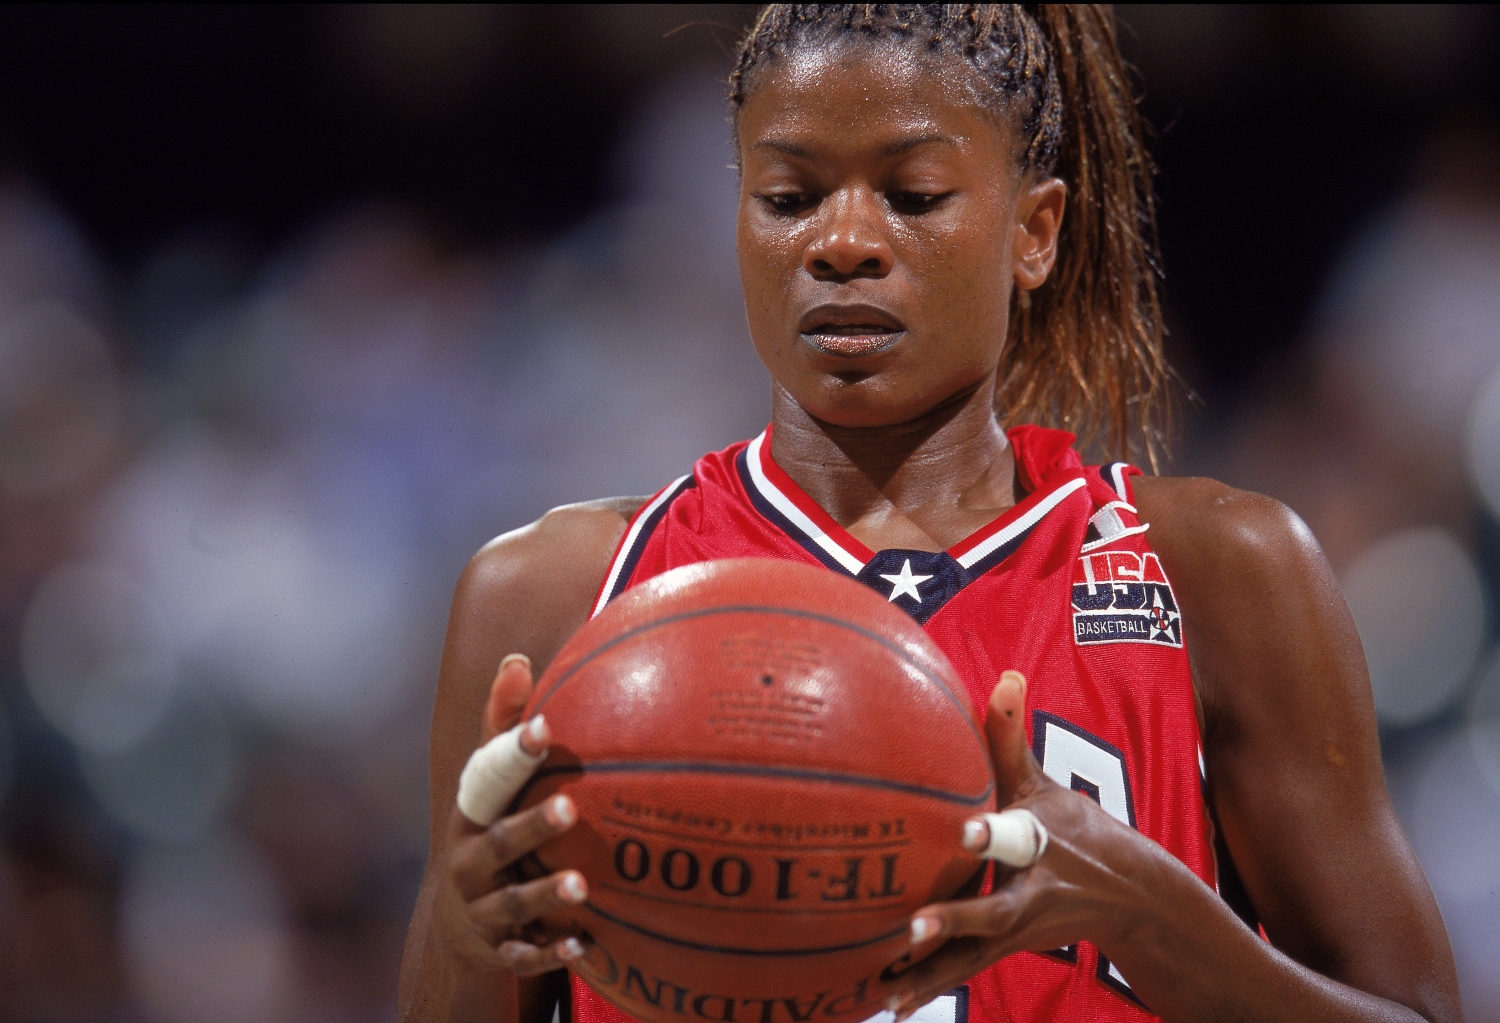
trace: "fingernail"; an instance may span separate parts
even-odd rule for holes
[[[505,656],[500,663],[498,671],[502,671],[514,662],[524,662],[529,668],[531,663],[527,655],[520,653],[512,653]]]
[[[581,876],[576,873],[566,873],[558,885],[558,893],[560,898],[569,903],[578,904],[584,902],[587,897],[587,890]]]
[[[564,795],[560,795],[555,797],[549,802],[546,815],[550,823],[559,828],[565,828],[571,826],[576,820],[576,811],[571,799]]]
[[[962,842],[963,847],[972,852],[981,852],[989,844],[989,827],[983,820],[969,820],[964,824]]]
[[[937,923],[929,917],[919,916],[912,920],[911,927],[911,944],[919,944],[936,933],[938,929]]]
[[[899,995],[892,995],[887,999],[886,1006],[886,1010],[892,1013],[896,1013],[899,1009],[903,997]]]
[[[547,740],[547,729],[545,719],[542,714],[537,714],[528,721],[526,728],[527,737],[535,744],[539,745]]]
[[[575,938],[570,937],[561,942],[557,951],[558,958],[564,961],[572,961],[582,957],[584,953],[584,949],[581,943]]]

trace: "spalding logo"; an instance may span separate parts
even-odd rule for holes
[[[1175,647],[1182,646],[1180,614],[1170,585],[1155,554],[1126,551],[1109,551],[1083,555],[1075,566],[1072,597],[1075,642],[1080,645],[1111,643],[1152,643]]]

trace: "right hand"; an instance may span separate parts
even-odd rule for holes
[[[585,950],[578,936],[549,935],[538,921],[549,912],[583,903],[588,897],[587,883],[577,870],[565,870],[536,880],[520,881],[515,868],[520,859],[575,824],[578,810],[567,795],[556,795],[536,806],[483,827],[468,820],[455,804],[450,815],[445,869],[437,909],[439,929],[459,965],[483,974],[509,970],[518,976],[532,976],[564,967],[582,957]],[[512,654],[502,660],[483,714],[480,745],[517,724],[533,689],[531,664],[524,655]],[[551,737],[544,720],[535,729],[523,729],[519,738],[522,749],[533,756],[545,752]]]

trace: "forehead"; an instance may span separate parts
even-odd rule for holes
[[[801,47],[766,68],[742,107],[738,119],[741,144],[747,151],[770,142],[788,142],[803,148],[810,142],[842,148],[863,143],[881,147],[906,136],[937,135],[952,139],[963,149],[1013,149],[1010,125],[985,105],[985,87],[974,70],[958,57],[941,53],[917,53],[912,47],[891,43],[858,41]]]

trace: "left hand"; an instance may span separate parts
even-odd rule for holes
[[[985,729],[996,776],[999,807],[1030,810],[1049,833],[1043,849],[1030,866],[1015,869],[996,862],[993,893],[985,897],[924,907],[912,916],[912,955],[923,958],[903,974],[890,1004],[900,1022],[923,1005],[1007,955],[1023,950],[1042,951],[1066,947],[1084,938],[1107,948],[1129,935],[1149,900],[1150,863],[1170,854],[1134,830],[1114,819],[1090,798],[1062,787],[1044,775],[1027,744],[1025,729],[1025,679],[1018,671],[1005,671],[991,696]],[[982,814],[965,825],[964,844],[972,853],[983,854],[990,845],[990,827]]]

